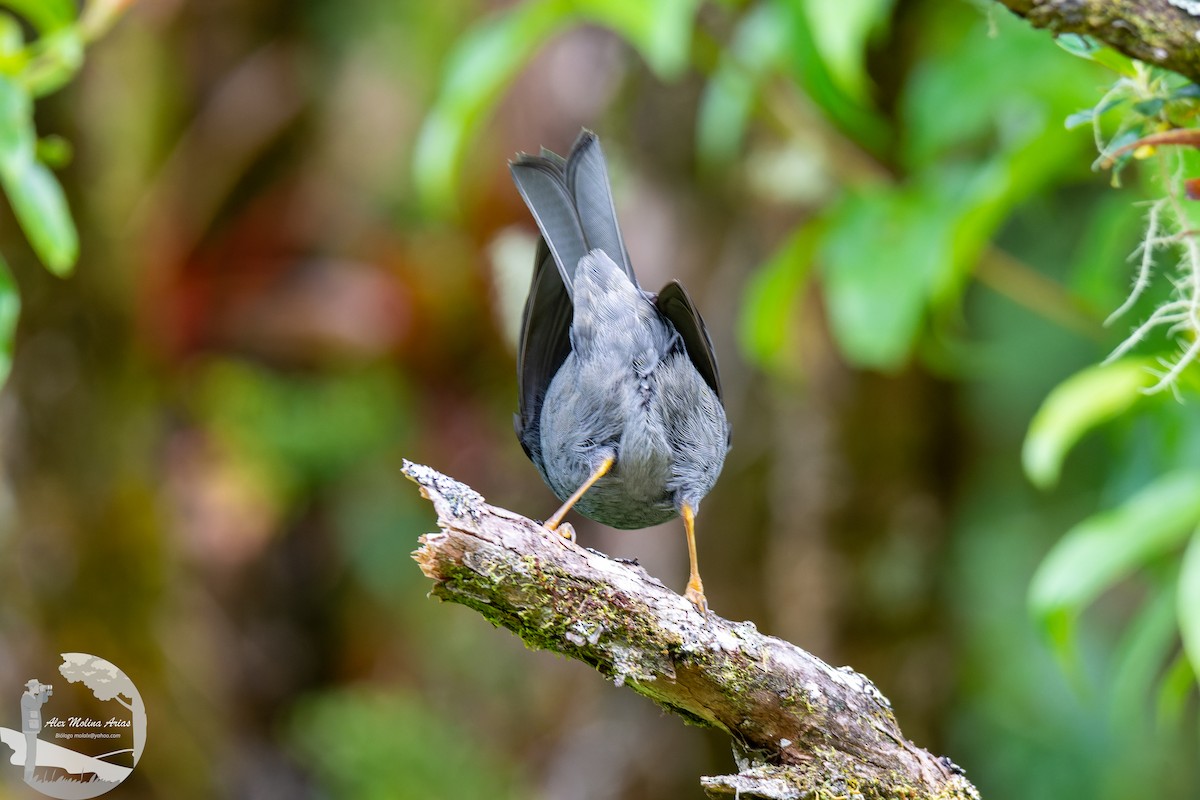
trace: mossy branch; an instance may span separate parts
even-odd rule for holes
[[[1089,35],[1130,57],[1174,71],[1194,81],[1200,82],[1200,40],[1196,37],[1200,27],[1200,3],[1193,0],[999,0],[1012,12],[1024,18],[1036,27],[1047,29],[1055,34],[1070,33]]]
[[[732,623],[713,614],[704,617],[686,600],[633,564],[615,561],[566,541],[520,515],[487,505],[476,491],[425,466],[405,462],[404,472],[436,507],[440,532],[424,534],[413,557],[433,583],[432,595],[473,608],[490,621],[510,629],[531,646],[579,659],[693,724],[718,728],[733,737],[741,773],[701,779],[708,796],[771,799],[824,798],[978,800],[978,792],[950,760],[933,756],[904,739],[887,700],[867,678],[846,667],[836,669],[794,645],[759,632],[751,622]]]

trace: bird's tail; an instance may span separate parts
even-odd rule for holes
[[[544,148],[539,155],[520,154],[509,166],[519,191],[531,212],[554,259],[569,295],[573,298],[574,275],[580,260],[592,249],[602,250],[624,271],[634,286],[638,285],[618,226],[605,161],[598,138],[593,132],[585,129],[580,134],[566,159]]]

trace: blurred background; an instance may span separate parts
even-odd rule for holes
[[[535,230],[505,166],[516,151],[567,150],[583,125],[601,134],[628,249],[645,287],[681,278],[704,313],[720,359],[735,445],[698,519],[699,556],[711,608],[867,674],[892,701],[906,735],[963,766],[986,797],[1196,798],[1199,788],[1195,685],[1175,636],[1136,623],[1153,583],[1179,559],[1169,552],[1088,609],[1076,672],[1057,664],[1025,602],[1034,570],[1063,532],[1196,445],[1194,409],[1163,396],[1087,438],[1052,491],[1037,491],[1021,473],[1021,445],[1032,416],[1054,386],[1111,351],[1128,329],[1101,325],[1127,294],[1146,192],[1132,172],[1121,190],[1092,170],[1093,137],[1062,122],[1097,103],[1115,77],[992,5],[926,0],[703,2],[164,0],[134,4],[111,32],[90,45],[75,81],[37,104],[38,130],[68,139],[75,154],[59,174],[80,235],[80,261],[68,280],[44,271],[5,206],[0,243],[23,299],[11,375],[0,399],[0,687],[16,687],[63,651],[91,652],[118,664],[139,686],[149,717],[147,749],[121,797],[699,799],[699,775],[736,772],[727,738],[683,724],[575,662],[532,651],[465,608],[437,603],[409,554],[435,517],[398,469],[406,457],[466,481],[494,503],[540,519],[558,506],[513,437],[515,324],[532,264]],[[621,533],[575,518],[582,544],[630,558],[682,591],[688,566],[681,524]],[[16,768],[0,770],[0,798],[33,797]]]

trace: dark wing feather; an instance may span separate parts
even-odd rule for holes
[[[540,157],[554,164],[565,176],[566,164],[566,160],[562,156],[543,146],[540,149]]]
[[[655,304],[660,312],[673,324],[683,340],[688,356],[709,387],[723,400],[714,348],[702,318],[683,286],[677,281],[672,281],[659,292],[655,299]]]
[[[571,350],[569,334],[573,313],[572,304],[548,246],[543,238],[538,245],[530,291],[523,311],[517,357],[519,410],[513,421],[516,433],[527,455],[541,470],[540,423],[541,407],[550,383]]]
[[[510,166],[510,171],[519,191],[532,214],[562,276],[568,295],[570,295],[574,272],[579,261],[588,251],[584,230],[566,183],[560,159],[556,160],[547,157],[522,154]]]
[[[566,185],[574,201],[588,249],[601,249],[620,266],[634,284],[638,286],[619,228],[604,156],[597,136],[586,128],[577,139],[566,162]]]

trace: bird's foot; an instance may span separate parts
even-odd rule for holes
[[[576,534],[572,525],[566,522],[562,522],[554,525],[548,523],[543,526],[552,533],[556,533],[561,538],[574,543],[576,542]]]
[[[702,584],[697,580],[690,580],[684,594],[685,598],[689,600],[697,609],[703,615],[707,616],[708,612],[707,602],[704,593]]]

